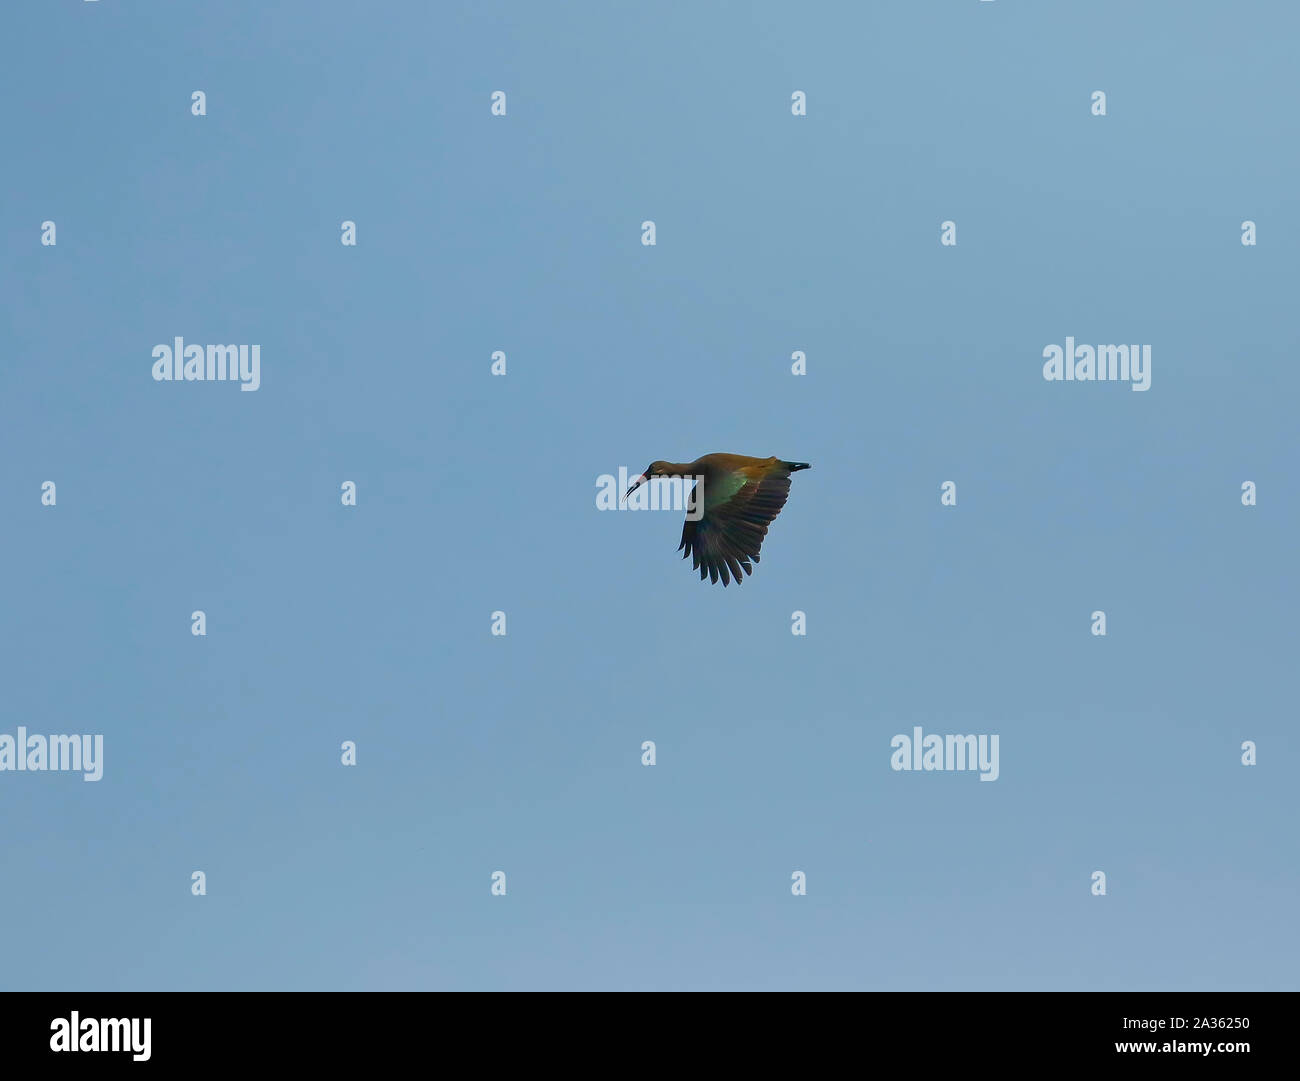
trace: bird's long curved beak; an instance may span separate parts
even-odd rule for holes
[[[624,503],[630,495],[643,483],[648,479],[644,474],[637,477],[622,499]]]

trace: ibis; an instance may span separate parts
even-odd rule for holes
[[[713,452],[688,463],[655,461],[637,478],[623,498],[630,496],[639,486],[654,477],[678,477],[695,481],[679,547],[684,559],[690,556],[702,579],[727,586],[731,580],[741,582],[743,575],[752,575],[752,564],[759,562],[760,548],[769,526],[787,502],[791,473],[810,468],[808,463],[785,461],[775,457],[761,458]]]

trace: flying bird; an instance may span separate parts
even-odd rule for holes
[[[653,462],[624,495],[624,500],[651,477],[682,477],[699,481],[692,489],[688,513],[678,551],[693,559],[693,568],[699,570],[701,578],[728,585],[731,578],[740,583],[743,574],[752,574],[752,563],[758,563],[760,547],[770,524],[786,503],[790,487],[790,473],[810,468],[808,463],[783,461],[775,457],[760,458],[724,453],[706,454],[691,463]],[[702,516],[698,502],[701,483],[703,498]]]

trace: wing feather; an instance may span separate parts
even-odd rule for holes
[[[706,576],[715,584],[720,576],[725,587],[731,578],[740,583],[744,575],[752,574],[752,564],[759,562],[759,551],[770,524],[785,506],[790,487],[789,472],[783,471],[754,479],[748,479],[727,499],[706,508],[699,521],[685,521],[679,550],[693,559],[693,569],[699,569],[702,581]]]

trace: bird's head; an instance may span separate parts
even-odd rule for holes
[[[672,475],[672,467],[669,463],[662,461],[655,461],[648,466],[643,474],[637,477],[623,497],[625,501],[638,487],[649,479],[655,477]]]

